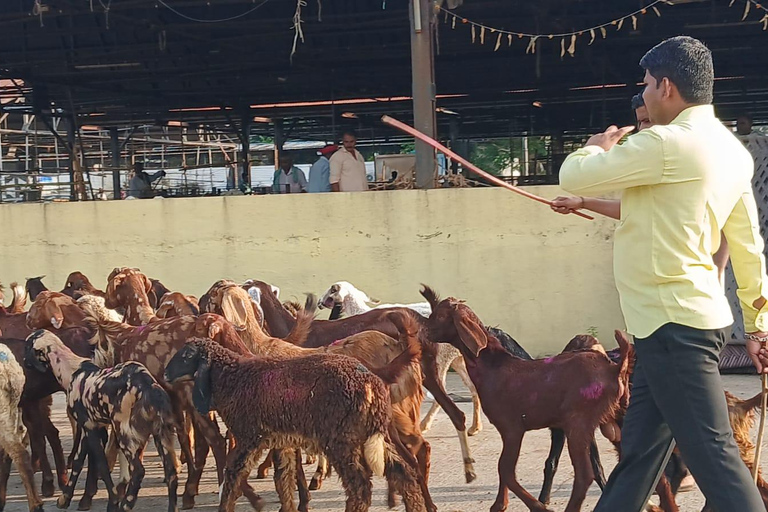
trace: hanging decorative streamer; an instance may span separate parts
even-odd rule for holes
[[[745,6],[743,14],[741,20],[745,21],[749,15],[752,7],[760,10],[764,13],[762,18],[757,22],[762,25],[762,31],[768,31],[768,8],[756,0],[745,0]],[[736,0],[731,0],[729,7],[732,7],[736,2]]]
[[[444,7],[437,8],[443,11],[446,17],[450,17],[451,28],[455,30],[458,19],[463,24],[470,24],[472,44],[478,41],[477,30],[480,30],[479,40],[480,44],[485,44],[485,35],[486,31],[499,34],[493,51],[498,51],[501,45],[501,37],[506,34],[510,47],[514,36],[521,38],[527,37],[529,41],[526,51],[527,54],[535,54],[539,37],[545,37],[551,40],[557,38],[561,39],[561,53],[563,57],[567,51],[572,57],[575,53],[576,39],[586,33],[590,35],[589,45],[595,42],[597,30],[599,30],[604,40],[607,36],[606,26],[616,26],[617,31],[621,30],[626,19],[631,19],[635,30],[637,29],[638,15],[645,15],[648,9],[652,9],[660,18],[661,14],[655,5],[662,4],[669,4],[669,0],[655,0],[646,7],[605,23],[573,32],[545,34],[535,34],[522,32],[502,30],[469,20],[458,15]]]
[[[623,28],[625,21],[631,21],[633,30],[637,31],[639,18],[652,10],[656,17],[661,17],[661,12],[657,6],[661,4],[674,5],[670,0],[654,0],[646,6],[633,12],[599,25],[571,32],[561,33],[531,33],[505,30],[492,27],[463,18],[443,7],[439,7],[451,20],[451,28],[455,29],[459,19],[462,24],[470,25],[473,44],[478,40],[476,30],[480,30],[480,44],[485,44],[485,32],[499,33],[493,51],[497,51],[501,48],[502,36],[506,34],[510,47],[515,36],[529,39],[526,49],[526,54],[535,54],[539,38],[560,39],[561,58],[567,53],[573,56],[575,52],[577,38],[588,33],[590,38],[588,45],[592,45],[597,38],[598,29],[603,40],[607,38],[607,27],[615,26],[617,32]],[[747,19],[753,7],[764,11],[764,16],[759,21],[763,30],[768,31],[768,9],[756,0],[742,0],[746,3],[742,20]],[[736,4],[736,0],[730,0],[729,8]]]

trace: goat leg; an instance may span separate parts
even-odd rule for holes
[[[457,431],[461,447],[466,482],[470,483],[476,479],[476,474],[474,468],[474,460],[472,457],[465,424],[465,415],[458,407],[448,396],[438,377],[436,360],[433,351],[425,350],[422,355],[423,385],[431,392],[435,399],[448,415]],[[427,342],[425,342],[422,347],[427,348]]]
[[[309,490],[317,490],[321,489],[324,479],[330,476],[331,467],[325,454],[321,453],[318,456],[317,468],[310,483]]]
[[[549,504],[550,500],[553,481],[558,468],[560,458],[565,445],[565,434],[562,429],[550,429],[551,439],[551,447],[544,466],[544,479],[541,491],[538,500],[544,504]]]
[[[81,435],[80,442],[73,447],[75,455],[72,462],[72,466],[68,481],[57,501],[57,507],[61,509],[67,509],[71,502],[73,495],[75,485],[82,470],[88,450],[85,439]]]
[[[4,509],[7,499],[7,486],[9,477],[11,470],[11,465],[12,461],[10,455],[5,452],[4,450],[0,449],[0,511]]]
[[[267,454],[267,455],[264,461],[258,466],[256,478],[259,479],[266,479],[268,475],[269,470],[273,465],[273,460],[274,454],[272,449]]]
[[[301,450],[297,449],[296,452],[296,461],[295,465],[296,469],[296,477],[299,499],[299,503],[298,508],[299,512],[309,512],[309,503],[311,498],[307,484],[306,478],[302,464],[302,457]]]
[[[470,392],[472,397],[473,409],[473,422],[467,432],[469,436],[473,436],[482,431],[483,427],[482,423],[481,406],[479,395],[467,371],[465,362],[463,357],[459,356],[451,362],[450,366],[454,369]],[[445,386],[445,377],[441,381]]]
[[[603,466],[602,465],[597,444],[593,435],[589,448],[590,461],[595,481],[601,490],[604,490],[606,484],[606,480]]]

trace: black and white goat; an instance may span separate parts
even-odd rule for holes
[[[89,359],[77,356],[55,335],[48,331],[38,330],[27,338],[25,363],[42,372],[52,371],[55,377],[66,391],[68,412],[83,434],[72,468],[68,483],[57,503],[60,508],[67,508],[70,504],[77,479],[82,469],[86,454],[90,454],[90,458],[106,485],[109,497],[108,512],[132,510],[145,472],[141,460],[142,455],[150,436],[154,437],[158,452],[163,462],[169,497],[169,512],[177,512],[177,463],[172,440],[174,421],[169,397],[144,366],[134,362],[119,364],[112,368],[102,369],[93,364]],[[122,501],[112,480],[102,442],[103,430],[112,427],[118,446],[129,462],[130,479]]]

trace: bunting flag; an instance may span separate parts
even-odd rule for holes
[[[744,9],[741,20],[744,21],[748,18],[751,12],[752,8],[759,11],[762,16],[762,18],[757,22],[762,25],[762,31],[768,31],[768,8],[760,3],[756,0],[744,0],[745,4]],[[733,7],[737,0],[731,0],[728,7]]]
[[[577,39],[582,36],[589,35],[588,45],[592,45],[596,41],[598,30],[603,40],[608,37],[608,27],[615,27],[615,31],[621,31],[626,22],[631,23],[632,31],[637,31],[639,19],[652,12],[657,17],[662,17],[658,4],[675,5],[671,0],[654,0],[646,6],[640,9],[604,23],[572,32],[558,33],[530,33],[523,31],[513,31],[496,28],[473,21],[459,15],[443,7],[437,8],[445,14],[445,23],[450,23],[452,29],[456,29],[457,25],[468,25],[471,30],[471,43],[485,44],[485,33],[497,34],[493,51],[499,51],[506,36],[507,47],[512,45],[516,35],[518,39],[528,39],[526,54],[535,54],[540,39],[559,40],[561,59],[567,54],[573,57],[576,51]],[[745,6],[742,15],[742,20],[746,20],[753,11],[758,10],[764,15],[758,22],[762,25],[762,29],[768,31],[768,8],[756,0],[737,0],[744,2]],[[729,7],[734,6],[738,1],[730,0]]]

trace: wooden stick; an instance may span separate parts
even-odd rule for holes
[[[382,122],[399,129],[430,145],[432,147],[459,162],[465,167],[474,173],[486,179],[499,186],[507,189],[518,194],[543,204],[552,205],[552,201],[546,199],[528,192],[518,187],[513,186],[482,170],[450,149],[435,140],[412,127],[386,115],[382,117]],[[589,220],[593,220],[593,217],[575,210],[571,213]]]
[[[755,452],[755,457],[752,470],[752,476],[755,483],[757,485],[760,462],[766,417],[766,413],[768,408],[768,374],[763,373],[761,378],[762,382],[761,418],[760,419],[759,427]]]

